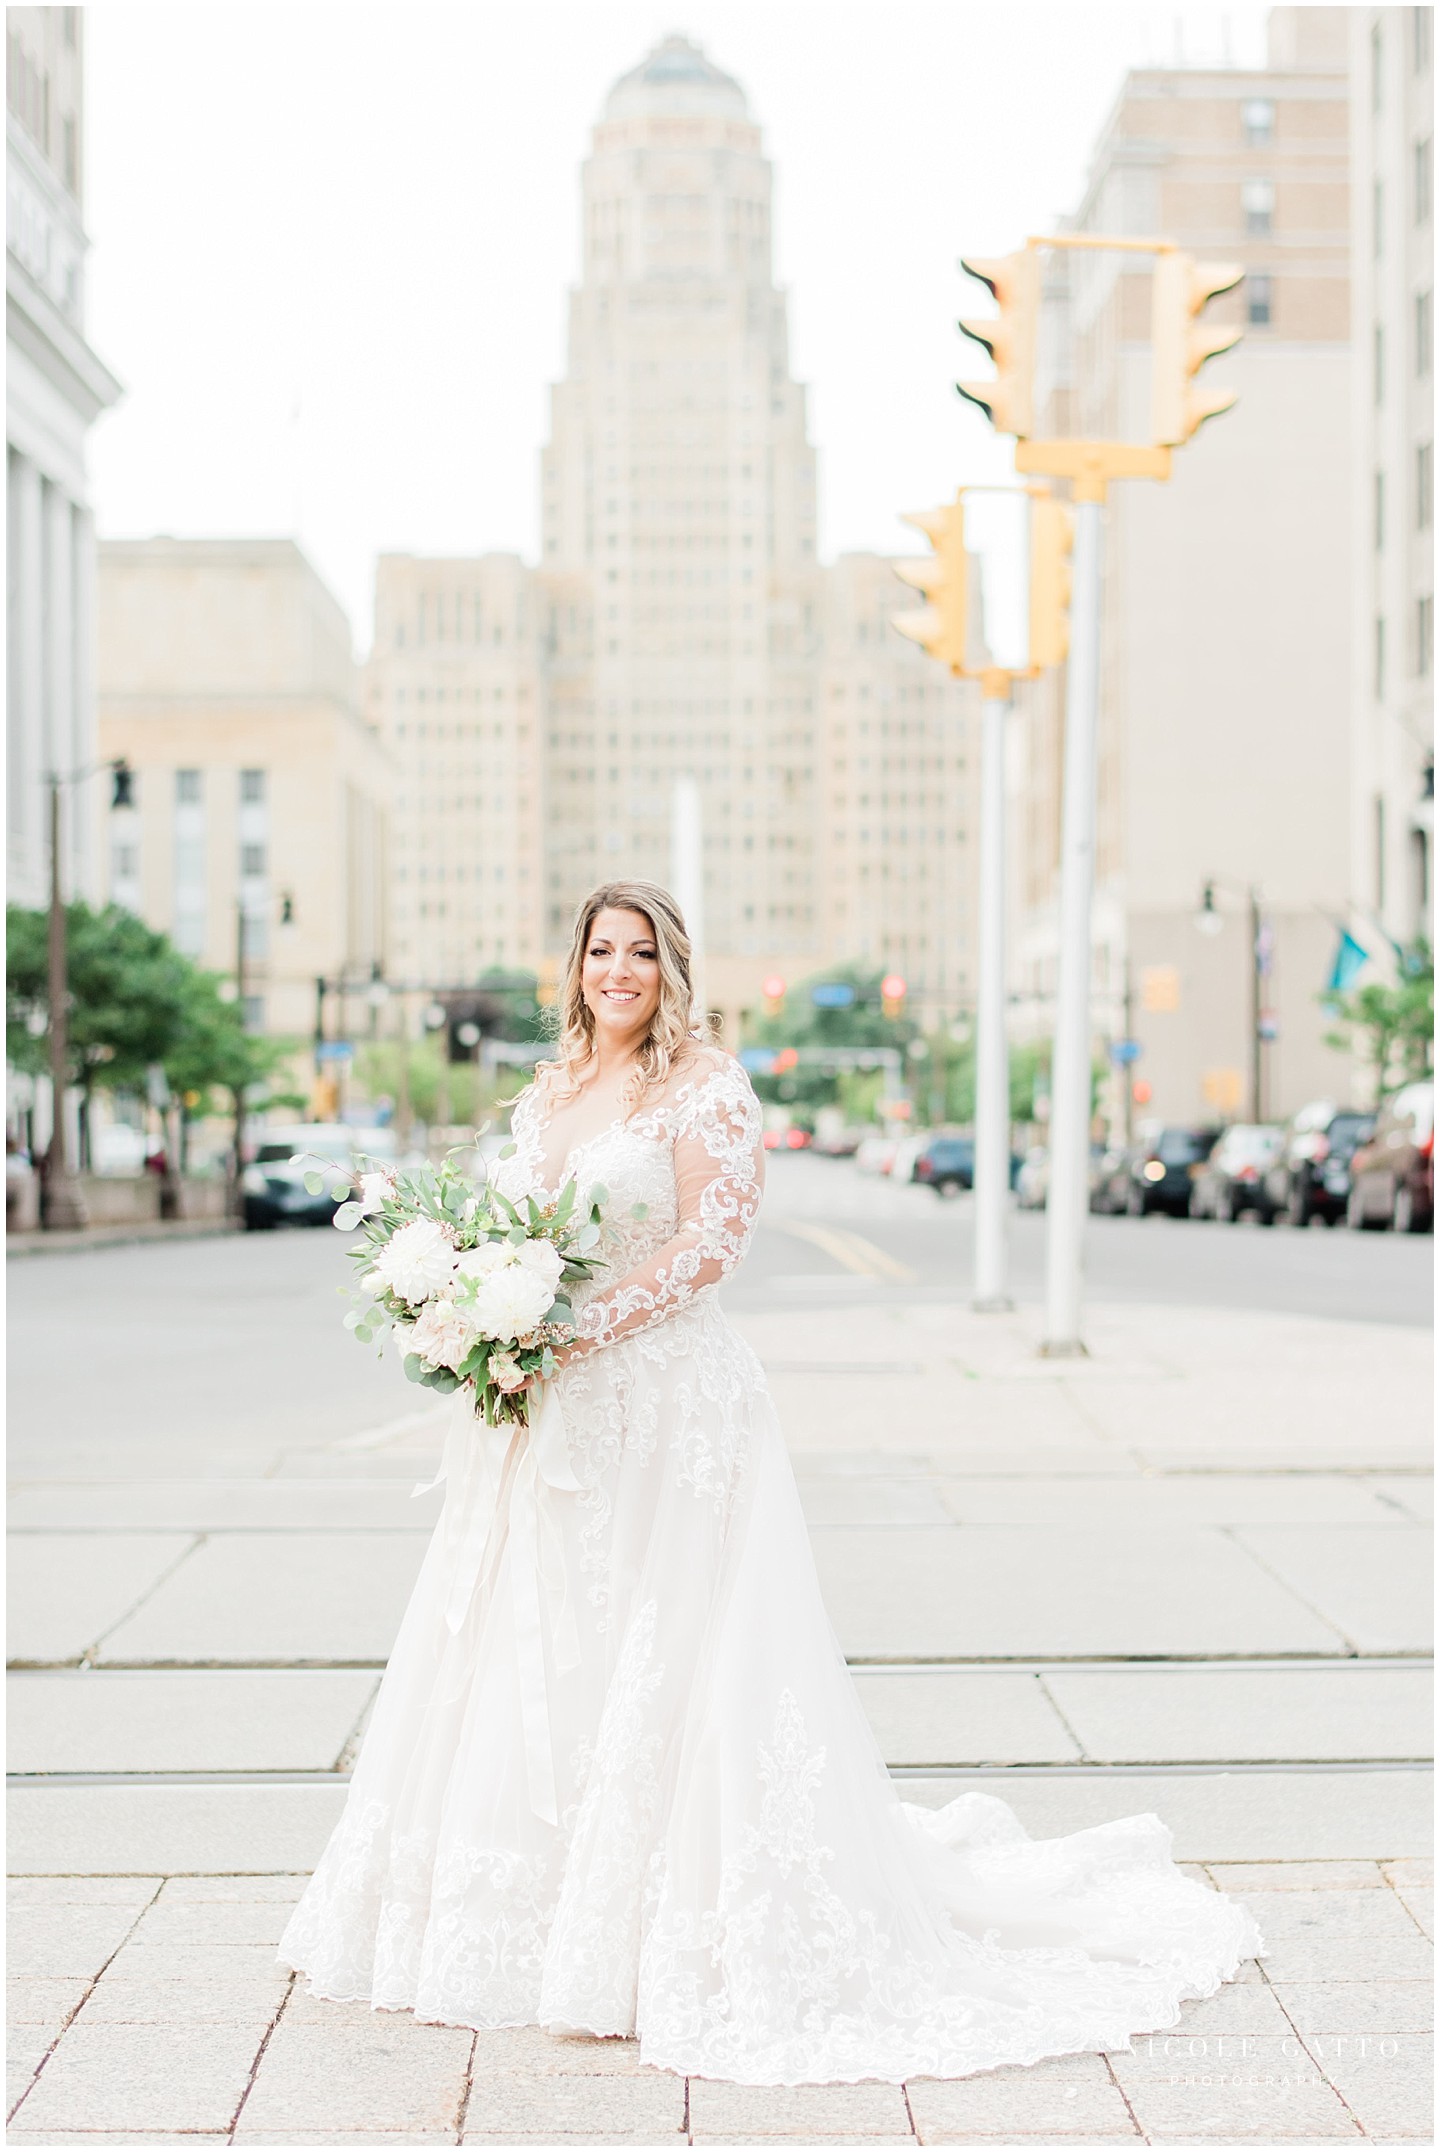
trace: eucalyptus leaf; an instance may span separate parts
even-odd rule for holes
[[[609,1190],[601,1184],[594,1184],[591,1189],[592,1212],[609,1200]]]
[[[418,1354],[412,1353],[405,1356],[403,1364],[407,1379],[413,1383],[422,1381],[423,1375],[423,1362]]]
[[[497,1160],[508,1160],[517,1154],[517,1145],[511,1140],[496,1153]]]
[[[363,1317],[361,1311],[353,1309],[346,1314],[343,1320],[343,1325],[347,1330],[358,1331],[363,1327]]]
[[[303,1185],[307,1193],[313,1196],[318,1196],[324,1192],[325,1185],[324,1176],[317,1171],[307,1170],[303,1176]]]
[[[358,1224],[363,1213],[359,1204],[354,1201],[347,1201],[340,1204],[333,1215],[332,1224],[339,1230],[348,1231]]]
[[[629,1215],[635,1220],[642,1221],[648,1217],[649,1206],[642,1201],[638,1201],[632,1207]]]

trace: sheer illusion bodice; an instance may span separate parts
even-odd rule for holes
[[[1132,2034],[1177,2023],[1183,1999],[1211,1993],[1262,1945],[1248,1912],[1178,1873],[1162,1821],[1148,1814],[1036,1843],[1002,1800],[973,1791],[934,1812],[898,1800],[825,1614],[789,1460],[757,1359],[723,1316],[715,1289],[742,1258],[760,1204],[760,1109],[737,1062],[704,1049],[657,1104],[574,1145],[562,1165],[586,1198],[603,1192],[605,1269],[574,1297],[584,1349],[551,1385],[530,1437],[485,1430],[457,1400],[445,1446],[446,1503],[393,1652],[343,1816],[280,1946],[317,1992],[476,2027],[522,2024],[638,2037],[643,2062],[760,2085],[958,2075],[1057,2054],[1126,2046]],[[535,1091],[515,1106],[513,1153],[493,1169],[508,1196],[554,1194]]]

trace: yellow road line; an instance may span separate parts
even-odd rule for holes
[[[818,1248],[852,1273],[913,1283],[916,1272],[861,1235],[842,1228],[786,1221],[782,1229]]]

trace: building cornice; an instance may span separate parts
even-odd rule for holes
[[[89,424],[122,397],[124,387],[18,261],[6,251],[7,342],[24,352]]]

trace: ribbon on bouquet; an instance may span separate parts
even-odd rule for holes
[[[580,1660],[578,1625],[568,1592],[563,1536],[546,1493],[578,1493],[581,1486],[571,1467],[565,1422],[555,1383],[548,1381],[531,1394],[531,1425],[515,1428],[501,1465],[493,1509],[484,1498],[493,1467],[493,1447],[484,1439],[494,1432],[457,1407],[447,1436],[440,1472],[418,1494],[446,1482],[445,1541],[451,1574],[444,1615],[450,1634],[459,1634],[478,1588],[486,1597],[494,1591],[508,1543],[512,1608],[527,1777],[532,1812],[553,1826],[558,1820],[545,1650],[546,1616],[556,1672],[571,1671]]]

